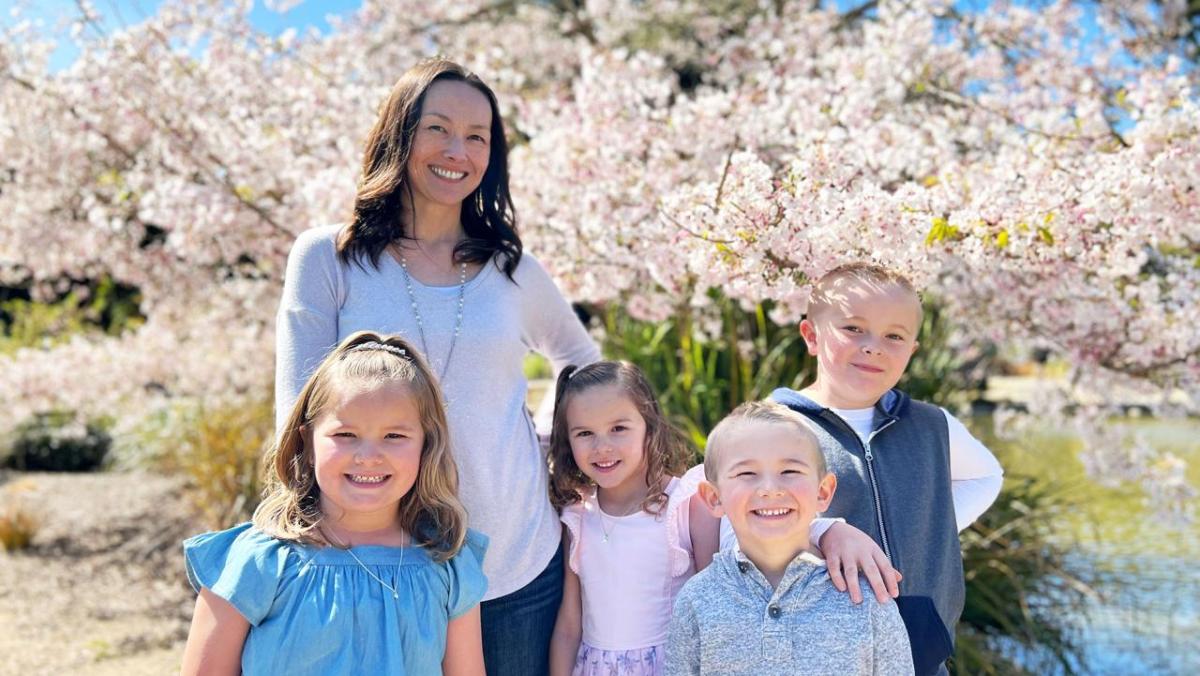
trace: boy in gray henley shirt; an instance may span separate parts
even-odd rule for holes
[[[824,563],[809,547],[809,525],[815,515],[829,504],[836,487],[836,477],[827,471],[818,441],[803,417],[784,406],[768,402],[750,402],[741,406],[719,423],[709,436],[700,495],[715,516],[727,516],[739,541],[734,551],[721,551],[709,566],[686,583],[676,600],[667,645],[666,672],[669,676],[704,674],[768,676],[774,674],[913,674],[913,664],[905,627],[894,603],[880,604],[863,581],[863,603],[857,605],[832,585]]]

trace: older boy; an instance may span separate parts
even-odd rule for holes
[[[771,398],[804,415],[812,424],[839,488],[824,516],[841,518],[875,538],[894,567],[903,573],[898,602],[913,648],[917,674],[945,672],[943,661],[953,653],[952,635],[963,607],[965,591],[958,533],[981,515],[999,495],[1003,471],[993,455],[943,408],[915,401],[895,388],[916,348],[922,313],[919,297],[906,278],[874,265],[852,264],[830,271],[814,285],[807,316],[799,326],[809,352],[817,357],[817,380],[802,390],[777,389]],[[840,584],[836,549],[826,550],[835,584]],[[852,579],[858,571],[845,571]]]
[[[809,525],[815,515],[829,504],[836,487],[836,478],[827,471],[817,440],[804,418],[783,406],[768,402],[750,402],[741,406],[719,423],[709,436],[704,466],[706,480],[699,493],[714,515],[727,517],[736,535],[738,547],[718,553],[710,565],[687,582],[677,598],[669,631],[666,674],[769,675],[774,674],[907,674],[913,671],[906,633],[895,603],[881,604],[869,593],[862,604],[855,604],[832,585],[823,561],[809,547]]]

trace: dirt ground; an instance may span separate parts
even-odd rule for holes
[[[177,673],[194,600],[184,573],[180,541],[202,529],[186,510],[177,479],[139,473],[61,474],[0,472],[0,499],[20,499],[42,521],[29,549],[10,553],[0,552],[0,674],[37,674],[132,675]]]

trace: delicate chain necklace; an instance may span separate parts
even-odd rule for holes
[[[624,514],[612,516],[614,520],[611,529],[608,524],[607,517],[604,511],[600,506],[598,495],[596,501],[597,512],[600,519],[602,534],[602,542],[607,543],[615,530],[615,526],[619,523],[618,519],[630,516],[641,510],[640,502],[634,509],[628,511]]]
[[[456,315],[456,321],[448,352],[439,377],[439,382],[443,382],[462,326],[467,269],[466,262],[460,262],[460,279]],[[404,278],[405,285],[415,319],[418,327],[422,350],[427,360],[431,361],[432,357],[427,347],[422,318],[413,288],[412,281],[404,254],[397,245],[397,251]]]
[[[391,593],[394,599],[399,599],[399,594],[396,586],[390,585],[378,576],[360,560],[350,547],[345,544],[330,532],[326,532],[322,529],[326,536],[345,551],[368,575]],[[403,543],[400,548],[400,556],[397,565],[397,571],[399,571],[403,562],[404,552]]]

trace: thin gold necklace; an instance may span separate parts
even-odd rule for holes
[[[396,587],[387,583],[367,567],[357,556],[352,550],[352,548],[344,543],[331,532],[326,532],[322,529],[323,533],[344,551],[349,554],[360,567],[373,579],[386,589],[391,592],[394,599],[399,599],[399,594]],[[403,562],[404,552],[404,539],[402,535],[402,543],[400,547],[400,556],[397,565],[397,571],[398,573]]]

